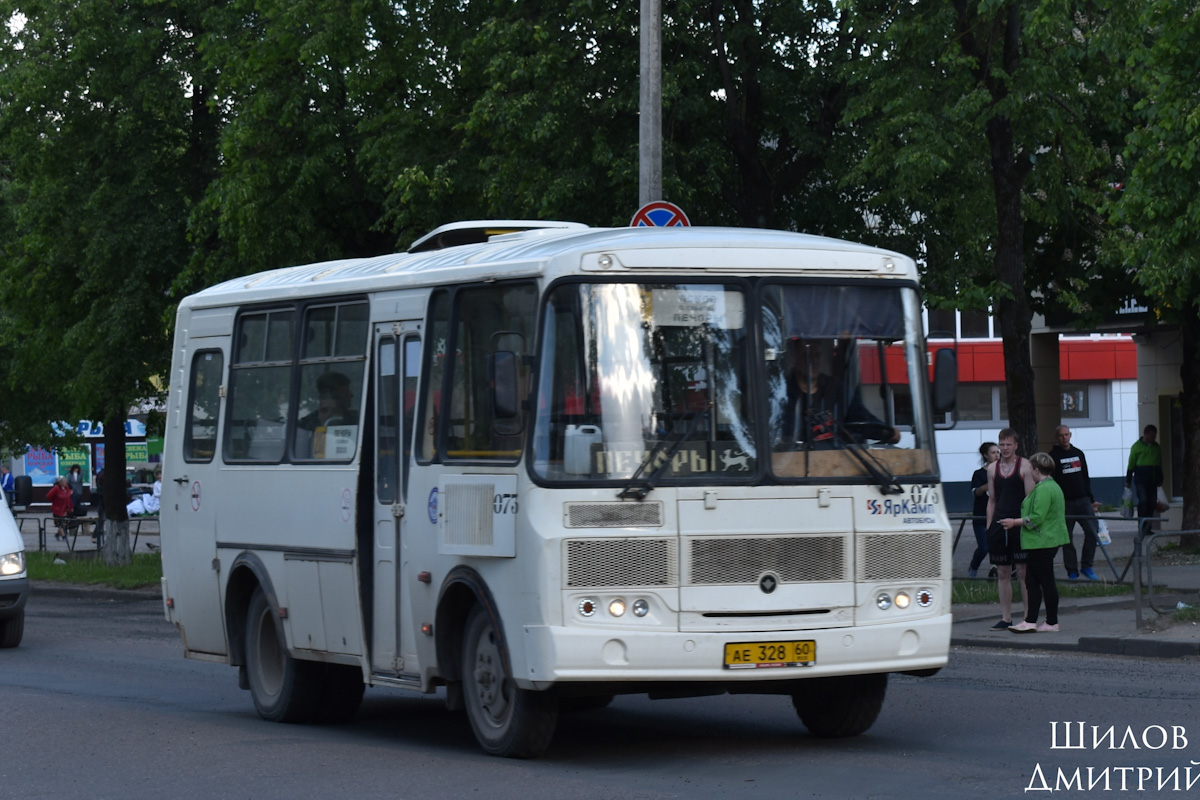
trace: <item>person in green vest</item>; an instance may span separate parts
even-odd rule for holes
[[[1028,600],[1024,621],[1009,628],[1013,633],[1059,632],[1057,612],[1059,597],[1054,576],[1054,560],[1059,547],[1067,543],[1069,538],[1065,515],[1065,501],[1062,489],[1052,478],[1056,468],[1055,460],[1047,453],[1039,452],[1029,458],[1035,485],[1021,503],[1021,517],[1001,519],[1000,523],[1006,530],[1020,526],[1021,547],[1027,553],[1025,576]],[[1040,626],[1037,622],[1043,598],[1046,606],[1046,620]]]
[[[1161,448],[1156,439],[1158,430],[1155,425],[1151,424],[1145,427],[1143,434],[1131,447],[1125,483],[1126,487],[1133,487],[1137,498],[1138,517],[1142,518],[1158,516],[1157,491],[1163,484],[1162,455]]]

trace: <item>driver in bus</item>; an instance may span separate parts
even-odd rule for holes
[[[900,442],[900,431],[878,419],[864,406],[858,387],[848,398],[843,380],[834,375],[834,343],[827,340],[809,340],[793,337],[788,340],[786,377],[787,400],[783,422],[783,441],[802,443],[809,449],[833,449],[846,443],[844,434],[839,437],[838,426],[857,426],[848,432],[856,439],[864,437],[892,444]]]

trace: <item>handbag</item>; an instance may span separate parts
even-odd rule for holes
[[[1134,509],[1133,492],[1132,488],[1127,486],[1123,490],[1120,508],[1120,514],[1123,518],[1130,519],[1134,517]]]
[[[1111,536],[1106,523],[1105,519],[1098,519],[1097,522],[1096,538],[1099,543],[1106,546],[1112,544]]]
[[[1158,486],[1157,490],[1156,511],[1160,514],[1170,508],[1170,504],[1163,488]]]

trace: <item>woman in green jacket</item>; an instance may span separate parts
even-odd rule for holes
[[[1052,478],[1055,467],[1054,459],[1048,453],[1040,452],[1029,458],[1035,484],[1034,488],[1022,502],[1020,518],[1007,518],[999,521],[1006,530],[1016,526],[1021,527],[1021,546],[1027,553],[1025,582],[1029,601],[1024,621],[1009,628],[1013,633],[1059,632],[1057,616],[1059,596],[1055,582],[1053,564],[1058,548],[1068,542],[1069,538],[1065,515],[1065,502],[1062,490]],[[1043,597],[1046,605],[1046,622],[1038,626],[1037,621]]]

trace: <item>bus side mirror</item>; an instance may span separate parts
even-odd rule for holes
[[[955,352],[948,348],[943,348],[936,351],[934,359],[933,402],[934,412],[938,414],[950,413],[955,409],[956,401],[957,375],[957,362]]]
[[[26,507],[33,503],[33,494],[32,479],[28,474],[14,477],[14,484],[15,504]]]
[[[492,393],[493,419],[499,423],[518,421],[520,413],[519,378],[519,363],[517,355],[510,351],[496,351],[489,356],[489,379]]]

